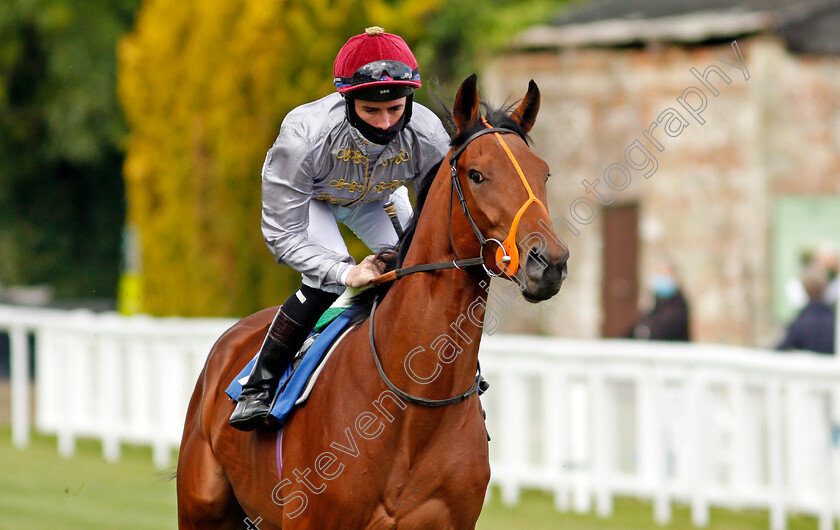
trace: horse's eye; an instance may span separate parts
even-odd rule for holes
[[[468,175],[469,177],[474,183],[479,184],[485,181],[486,179],[481,173],[473,169],[470,169]]]

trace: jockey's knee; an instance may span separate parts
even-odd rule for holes
[[[283,312],[293,320],[303,326],[307,326],[311,329],[323,313],[337,300],[341,293],[335,293],[305,285],[302,285],[298,290],[289,297],[282,307]]]

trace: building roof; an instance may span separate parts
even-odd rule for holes
[[[725,39],[765,32],[776,34],[784,39],[792,51],[800,53],[821,53],[840,54],[840,0],[696,0],[595,0],[572,4],[546,25],[536,26],[517,36],[513,43],[514,48],[561,48],[585,46],[622,46],[664,42],[691,43]]]

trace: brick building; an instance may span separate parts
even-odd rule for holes
[[[637,307],[644,304],[652,264],[661,256],[670,256],[681,271],[681,282],[691,305],[692,337],[700,341],[763,346],[773,346],[796,307],[786,290],[798,275],[803,259],[819,245],[840,245],[840,2],[766,0],[741,2],[705,1],[627,0],[574,4],[551,23],[521,33],[507,52],[493,59],[480,78],[481,87],[492,102],[522,96],[530,78],[536,79],[542,94],[541,112],[532,134],[535,151],[551,165],[549,205],[557,234],[569,244],[571,252],[569,278],[557,299],[533,307],[524,301],[500,311],[503,332],[527,332],[583,338],[618,335],[635,321]]]

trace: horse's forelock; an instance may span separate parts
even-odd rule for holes
[[[481,105],[484,111],[483,116],[492,127],[497,128],[502,128],[510,130],[519,136],[526,144],[531,145],[530,138],[520,124],[510,116],[516,106],[515,104],[506,104],[496,109],[486,102],[482,101]],[[450,143],[452,147],[460,147],[474,134],[486,127],[482,122],[477,121],[469,127],[455,135]]]

